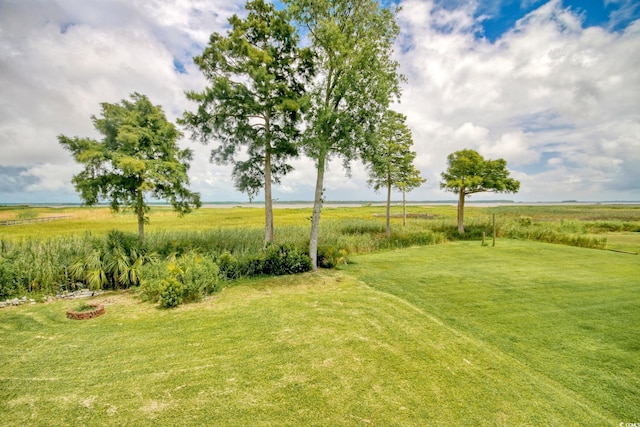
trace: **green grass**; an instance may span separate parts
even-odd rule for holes
[[[87,321],[70,321],[64,314],[75,302],[58,302],[0,310],[0,411],[3,425],[319,425],[616,425],[639,420],[640,331],[635,325],[640,302],[639,257],[624,254],[531,242],[499,240],[496,247],[481,247],[478,242],[455,243],[356,256],[352,264],[335,271],[241,282],[202,302],[162,311],[127,294],[107,294],[91,300],[105,304],[106,315]]]

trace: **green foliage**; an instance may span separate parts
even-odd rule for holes
[[[177,304],[195,302],[199,301],[205,296],[220,290],[220,268],[212,259],[194,252],[190,252],[179,257],[172,257],[164,261],[152,263],[145,266],[142,271],[141,296],[143,300],[155,303],[159,301],[164,308],[166,299],[170,303],[174,303],[179,300]],[[174,293],[178,293],[178,299],[174,298]]]
[[[375,143],[366,148],[365,159],[369,173],[369,184],[377,191],[383,188],[388,189],[392,187],[404,191],[409,191],[419,186],[427,180],[421,178],[413,163],[417,154],[411,150],[413,143],[411,131],[407,125],[405,116],[389,109],[385,114],[379,127]]]
[[[399,32],[395,19],[394,12],[373,0],[320,0],[316,1],[298,0],[285,0],[293,17],[308,35],[317,76],[310,89],[310,109],[306,116],[307,123],[302,140],[305,152],[316,162],[317,174],[309,247],[309,254],[316,268],[325,169],[330,158],[341,157],[346,167],[351,160],[363,156],[369,146],[375,141],[376,129],[392,98],[399,95],[399,81],[398,64],[392,57],[394,42]]]
[[[295,274],[309,271],[312,267],[311,261],[308,255],[295,248],[288,245],[276,245],[274,244],[254,255],[250,255],[242,257],[237,257],[226,251],[215,260],[220,267],[220,274],[227,279],[236,279],[242,277],[251,277],[265,275],[278,275]]]
[[[184,302],[195,302],[201,300],[203,296],[213,293],[219,290],[220,280],[220,270],[217,264],[210,258],[191,252],[169,263],[169,271],[183,284],[183,293],[182,297]]]
[[[391,191],[393,187],[403,192],[403,201],[406,192],[421,185],[425,180],[420,177],[420,173],[413,164],[417,153],[410,150],[413,143],[410,128],[405,124],[406,116],[388,109],[384,114],[377,136],[372,145],[366,149],[364,158],[369,174],[369,185],[377,191],[383,188],[386,189],[386,234],[389,238],[391,234],[390,217]]]
[[[160,307],[165,308],[173,308],[179,305],[183,302],[184,286],[180,281],[173,277],[169,277],[161,282],[159,291]]]
[[[440,184],[441,188],[459,195],[458,202],[458,230],[461,235],[465,232],[463,223],[464,219],[464,206],[466,197],[473,194],[483,192],[508,193],[516,193],[520,187],[520,182],[510,177],[510,173],[506,168],[506,161],[502,159],[494,160],[486,160],[474,150],[466,149],[452,153],[448,157],[448,169],[441,174],[442,180]]]
[[[168,278],[169,278],[168,261],[166,260],[157,260],[157,261],[144,264],[141,269],[141,282],[139,290],[139,294],[141,299],[146,302],[155,303],[159,302],[162,282]]]
[[[331,246],[320,246],[318,249],[318,256],[317,263],[318,267],[325,268],[334,268],[340,265],[347,264],[348,260],[347,255],[348,257],[349,251],[345,248],[338,248]]]
[[[0,300],[3,300],[21,293],[22,289],[20,289],[20,276],[18,272],[15,268],[15,264],[10,260],[0,255]]]
[[[94,240],[94,249],[90,252],[76,258],[74,262],[69,266],[69,272],[74,280],[84,283],[91,289],[118,289],[127,288],[139,285],[141,280],[140,271],[144,263],[151,261],[156,257],[153,253],[149,253],[142,247],[140,242],[135,235],[129,234],[116,230],[111,230],[104,240]]]
[[[217,257],[216,261],[219,266],[221,276],[227,279],[236,279],[242,277],[242,270],[239,262],[237,257],[233,255],[228,251],[224,251],[221,255]]]
[[[281,275],[302,273],[312,269],[312,264],[308,255],[286,245],[270,245],[264,252],[264,259],[262,269],[262,274],[269,275]]]
[[[91,305],[87,302],[82,302],[78,304],[72,309],[72,310],[76,312],[90,311],[95,309],[95,307]]]
[[[279,217],[286,222],[279,234],[281,243],[288,251],[280,251],[277,245],[271,245],[265,250],[260,228],[250,226],[260,215],[259,209],[208,209],[197,212],[198,222],[189,222],[189,230],[181,230],[179,221],[167,209],[163,231],[150,233],[142,246],[134,233],[113,230],[98,233],[55,236],[52,231],[40,233],[45,237],[27,239],[32,226],[18,226],[11,229],[12,239],[0,238],[0,299],[27,295],[53,295],[87,286],[97,289],[121,289],[139,285],[141,298],[158,303],[160,282],[169,276],[167,268],[170,260],[195,256],[218,264],[221,278],[230,279],[265,274],[265,258],[274,257],[267,265],[295,264],[279,258],[296,258],[308,244],[308,209],[287,209],[280,210]],[[455,208],[444,206],[412,207],[414,220],[405,227],[394,227],[390,238],[384,237],[385,225],[380,219],[380,206],[326,209],[327,219],[322,223],[323,246],[345,250],[347,254],[372,252],[421,245],[429,245],[455,240],[481,240],[483,231],[489,237],[492,233],[491,214],[496,213],[497,237],[538,241],[595,248],[616,248],[638,253],[638,248],[631,243],[618,244],[610,230],[628,231],[631,239],[640,226],[637,206],[533,206],[519,205],[484,208],[471,205],[468,209],[467,231],[461,235],[456,229]],[[112,217],[108,214],[93,223],[80,222],[79,228],[107,229],[105,224],[113,224]],[[87,208],[65,211],[74,217],[85,215]],[[206,224],[217,223],[221,228],[207,228],[199,222]],[[74,228],[55,226],[69,231]],[[206,289],[205,295],[216,290]]]
[[[101,119],[92,115],[94,126],[103,137],[102,142],[89,138],[69,137],[62,135],[58,137],[60,144],[72,153],[75,160],[85,166],[83,170],[71,179],[85,204],[92,206],[103,200],[107,200],[113,210],[130,209],[137,215],[140,239],[144,240],[144,223],[148,220],[145,216],[149,209],[145,198],[149,193],[153,198],[168,200],[180,215],[190,212],[193,206],[200,207],[199,194],[190,192],[186,187],[189,182],[187,172],[192,155],[190,150],[181,150],[177,143],[181,135],[174,125],[167,120],[160,106],[154,106],[146,96],[134,92],[129,100],[122,100],[120,104],[102,103]]]
[[[251,200],[264,187],[266,215],[265,242],[273,242],[273,225],[271,185],[292,169],[287,160],[297,155],[296,139],[299,132],[297,128],[305,102],[305,83],[312,75],[309,50],[298,48],[298,37],[286,11],[279,10],[272,4],[263,0],[250,0],[245,5],[248,15],[243,19],[234,14],[229,20],[230,27],[225,37],[214,32],[204,52],[193,59],[211,84],[202,92],[188,92],[187,97],[199,105],[197,113],[186,111],[181,122],[191,130],[193,138],[205,143],[215,141],[221,145],[212,150],[211,160],[221,164],[232,163],[234,183],[237,189],[248,194]]]

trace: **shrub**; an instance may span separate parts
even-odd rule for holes
[[[160,287],[160,292],[159,296],[160,302],[160,306],[163,308],[172,308],[177,306],[182,303],[182,297],[184,290],[183,285],[176,278],[169,277],[161,282]]]
[[[225,251],[215,260],[219,267],[220,274],[223,278],[230,279],[236,279],[241,276],[240,265],[237,258],[228,251]]]
[[[323,246],[318,248],[317,266],[324,268],[334,268],[338,265],[346,264],[348,261],[347,257],[348,251],[344,248],[339,249],[331,246]]]
[[[3,300],[18,295],[19,291],[18,280],[18,273],[14,267],[14,263],[7,259],[0,256],[0,299]]]
[[[193,302],[201,300],[204,296],[219,290],[220,274],[220,270],[217,264],[210,258],[199,255],[193,252],[182,256],[176,263],[178,279],[182,282],[184,288],[183,295],[184,302]]]
[[[279,275],[294,274],[308,271],[312,269],[312,265],[310,257],[298,250],[285,245],[271,245],[264,251],[264,260],[262,264],[262,274],[271,275]]]
[[[143,265],[141,269],[141,274],[140,295],[143,300],[148,302],[155,303],[160,300],[161,283],[169,277],[168,262],[166,261],[158,261],[154,262],[150,262]]]
[[[211,258],[199,255],[193,251],[178,258],[174,257],[166,261],[145,265],[142,270],[141,299],[151,302],[160,302],[162,307],[167,305],[166,299],[174,300],[172,293],[179,292],[179,304],[199,301],[204,296],[219,290],[220,280],[219,267]]]

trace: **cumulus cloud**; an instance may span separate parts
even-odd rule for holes
[[[425,177],[431,170],[444,171],[447,154],[462,148],[471,148],[490,158],[505,158],[510,168],[522,176],[521,196],[542,200],[554,200],[569,193],[599,199],[619,196],[632,187],[640,191],[640,171],[626,166],[638,163],[640,156],[633,128],[639,124],[640,58],[636,53],[640,46],[640,21],[636,22],[620,33],[598,27],[583,28],[582,18],[556,0],[546,2],[518,21],[512,29],[493,42],[478,37],[472,19],[478,10],[469,7],[451,11],[437,8],[432,1],[405,0],[399,17],[402,34],[397,56],[408,83],[399,109],[409,117],[418,153],[429,153],[429,161],[422,166]],[[436,195],[435,182],[421,190],[428,195]],[[458,23],[450,26],[450,31],[440,30],[442,21]]]
[[[511,197],[522,200],[595,199],[637,199],[640,192],[640,72],[640,19],[630,23],[628,16],[637,16],[637,1],[611,0],[612,14],[609,25],[587,27],[582,16],[558,0],[520,0],[523,8],[532,9],[503,34],[490,40],[482,36],[483,22],[500,13],[504,0],[463,1],[403,0],[398,18],[401,31],[394,54],[407,81],[400,104],[393,107],[407,116],[407,122],[413,133],[416,164],[428,182],[410,194],[411,199],[436,200],[450,197],[437,186],[449,153],[465,148],[475,149],[488,158],[505,158],[514,176],[522,182],[520,194]],[[46,2],[23,0],[0,3],[0,178],[0,201],[73,194],[69,180],[78,167],[56,141],[59,134],[97,137],[89,116],[100,113],[100,102],[117,102],[135,91],[148,95],[154,103],[162,105],[169,119],[174,121],[184,110],[196,108],[184,97],[184,90],[201,90],[207,83],[191,60],[202,51],[212,31],[223,32],[230,14],[241,13],[244,0],[224,1],[194,0],[62,0]],[[210,148],[184,140],[181,144],[195,151],[190,173],[192,189],[201,192],[204,200],[242,200],[246,198],[233,190],[229,167],[208,164]],[[346,177],[339,161],[333,161],[325,179],[327,200],[379,198],[367,186],[366,172],[360,163],[354,164],[351,177]],[[274,188],[275,198],[311,200],[315,183],[314,161],[303,158],[294,161],[295,171]],[[19,188],[22,193],[9,193],[9,188]]]

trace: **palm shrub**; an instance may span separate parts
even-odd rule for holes
[[[106,238],[94,240],[91,252],[82,254],[76,258],[69,268],[70,274],[73,279],[82,283],[95,290],[100,289],[122,289],[140,285],[141,279],[141,269],[144,264],[155,259],[156,255],[142,247],[136,235],[126,233],[116,230],[112,230],[107,234]]]

